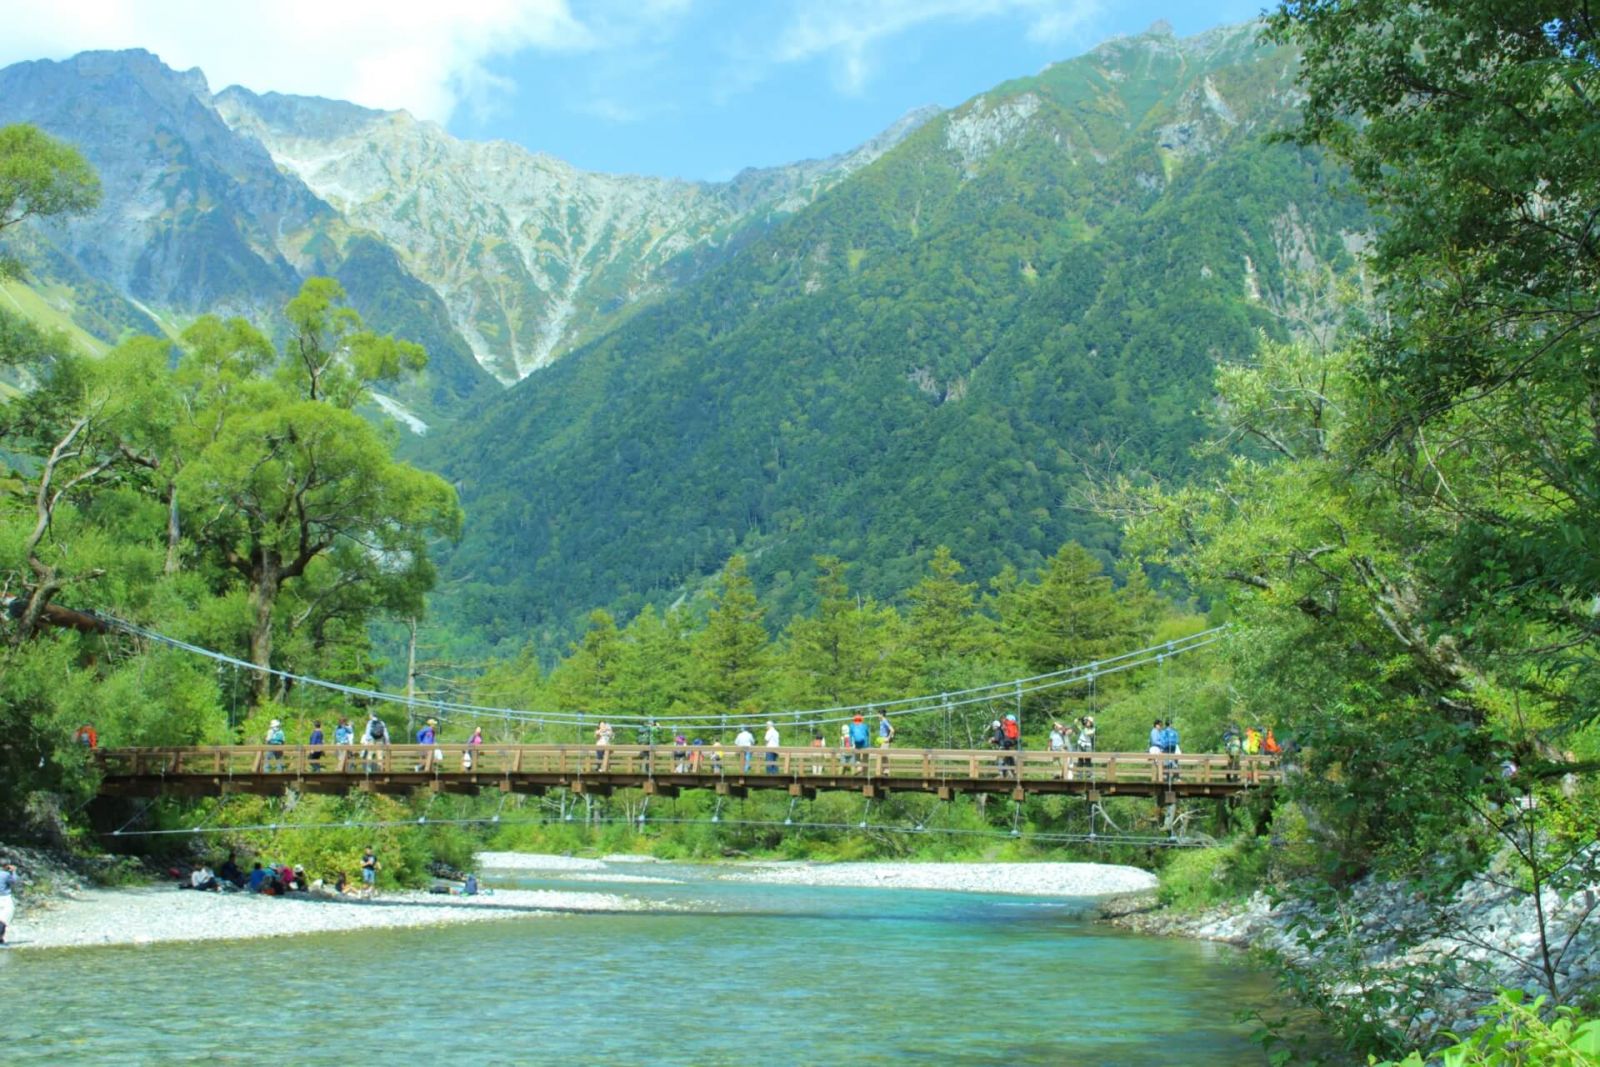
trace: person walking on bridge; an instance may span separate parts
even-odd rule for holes
[[[750,772],[752,756],[751,750],[754,745],[754,736],[748,726],[741,727],[735,738],[734,745],[742,751],[742,769],[745,774]]]
[[[369,774],[375,769],[374,762],[381,767],[383,760],[382,750],[388,743],[388,734],[386,725],[375,709],[370,712],[361,740],[363,747],[362,756],[366,770]]]
[[[1171,719],[1167,719],[1163,724],[1161,732],[1161,751],[1170,756],[1176,756],[1181,754],[1181,750],[1179,734]],[[1178,779],[1178,760],[1169,758],[1164,764],[1168,772],[1168,781]]]
[[[890,746],[895,736],[895,728],[884,710],[880,711],[877,726],[879,746],[885,748]]]
[[[321,720],[313,720],[313,727],[308,738],[308,744],[311,750],[308,755],[309,768],[313,772],[320,772],[324,753],[321,746],[326,742]]]
[[[764,737],[765,746],[767,750],[765,758],[765,773],[770,775],[778,773],[779,765],[779,755],[777,750],[780,746],[780,735],[774,721],[768,721]]]
[[[267,745],[283,745],[285,741],[285,734],[280,720],[275,718],[270,721],[264,740]],[[284,767],[284,751],[280,748],[269,751],[265,769],[269,771],[282,771]]]
[[[856,749],[867,749],[870,744],[870,733],[862,715],[858,714],[853,717],[849,727],[849,734],[852,747]]]

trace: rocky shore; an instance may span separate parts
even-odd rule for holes
[[[1101,916],[1116,926],[1151,934],[1211,940],[1276,953],[1292,966],[1327,975],[1326,989],[1336,997],[1353,1003],[1357,990],[1350,966],[1362,970],[1364,984],[1383,984],[1400,994],[1387,1019],[1419,1045],[1442,1031],[1465,1033],[1479,1025],[1476,1012],[1500,988],[1521,988],[1531,996],[1548,992],[1538,906],[1531,894],[1512,889],[1492,872],[1463,885],[1448,902],[1429,902],[1407,886],[1368,879],[1357,885],[1348,899],[1333,912],[1291,899],[1276,903],[1260,892],[1243,903],[1197,912],[1177,912],[1160,907],[1153,893],[1134,894],[1101,903]],[[1600,885],[1563,892],[1545,890],[1542,901],[1551,968],[1559,988],[1570,994],[1600,986]],[[1304,927],[1322,934],[1305,943],[1296,932]]]

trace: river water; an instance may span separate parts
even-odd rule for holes
[[[507,876],[487,885],[601,890],[662,903],[678,910],[519,919],[434,928],[309,935],[268,940],[7,953],[0,959],[0,1046],[26,1062],[140,1064],[200,1060],[222,1063],[355,1064],[400,1057],[451,1063],[809,1064],[880,1063],[1239,1065],[1266,1062],[1236,1013],[1269,1003],[1268,983],[1221,946],[1129,935],[1089,922],[1083,901],[921,891],[770,886],[722,881],[704,868],[627,865],[632,871],[674,882],[619,884]]]

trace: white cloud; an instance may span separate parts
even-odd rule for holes
[[[1101,10],[1101,0],[861,0],[847,5],[825,0],[801,0],[779,35],[772,58],[782,64],[826,56],[833,64],[836,89],[852,95],[861,93],[874,72],[874,50],[878,44],[921,25],[934,22],[971,22],[998,17],[1014,17],[1026,22],[1028,38],[1037,42],[1058,43],[1075,38]]]
[[[219,3],[214,0],[48,0],[0,0],[0,65],[28,59],[59,59],[90,49],[147,48],[175,68],[201,67],[214,89],[236,83],[255,90],[331,97],[378,108],[405,108],[422,118],[445,122],[463,101],[478,109],[489,107],[507,85],[488,70],[488,61],[524,50],[571,51],[603,47],[604,42],[572,13],[567,0],[275,0],[271,2]],[[652,0],[656,10],[680,8],[687,0]]]

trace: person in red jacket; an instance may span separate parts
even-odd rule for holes
[[[98,740],[97,732],[91,723],[85,723],[73,734],[73,742],[92,750],[97,748]]]

